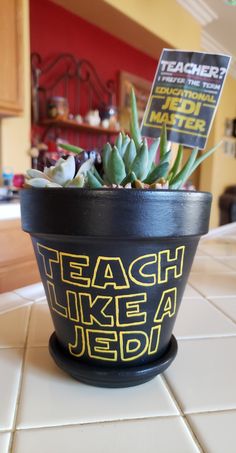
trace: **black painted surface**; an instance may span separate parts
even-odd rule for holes
[[[209,216],[212,197],[210,193],[200,192],[163,190],[155,191],[131,189],[93,190],[68,188],[59,190],[51,188],[47,189],[33,189],[21,190],[21,203],[22,225],[24,231],[36,233],[108,237],[120,236],[131,237],[160,237],[198,235],[204,235],[208,229]]]
[[[153,369],[157,375],[163,368],[177,314],[200,236],[208,231],[211,195],[206,193],[171,191],[108,190],[98,191],[75,189],[30,189],[21,191],[22,225],[24,230],[30,232],[55,329],[57,341],[53,343],[53,355],[57,363],[75,377],[81,376],[81,367],[92,366],[112,371],[106,376],[104,385],[112,386],[112,376],[119,375],[117,370],[126,369],[129,376],[126,385],[138,385],[140,372],[144,376],[150,364],[156,364]],[[64,353],[65,366],[61,366],[61,358]],[[90,382],[87,376],[87,383],[96,384],[96,377]]]
[[[80,361],[76,361],[68,355],[66,357],[64,350],[62,350],[54,332],[49,339],[49,350],[53,358],[58,366],[77,380],[93,386],[116,388],[136,386],[149,381],[157,375],[165,371],[170,365],[176,356],[178,348],[176,338],[172,335],[168,348],[161,358],[155,361],[143,366],[121,368],[119,367],[111,368],[103,366],[98,366],[85,363]]]

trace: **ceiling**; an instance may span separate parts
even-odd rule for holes
[[[232,56],[231,73],[236,79],[236,49],[235,45],[236,37],[236,6],[230,6],[226,0],[176,0],[182,6],[198,20],[202,26],[202,48],[207,51],[212,52],[220,52],[228,54]]]
[[[232,60],[230,68],[231,75],[236,79],[236,48],[235,44],[236,40],[236,6],[231,6],[227,4],[227,0],[170,0],[177,2],[191,14],[201,25],[202,32],[201,35],[201,49],[213,53],[224,53],[232,56]],[[92,0],[93,8],[91,8],[91,0],[50,0],[55,3],[82,17],[99,26],[105,30],[121,39],[125,38],[126,42],[136,47],[152,56],[156,56],[158,50],[159,54],[163,47],[171,47],[161,41],[157,43],[156,37],[146,29],[142,29],[142,43],[138,38],[140,35],[140,26],[127,17],[122,17],[122,27],[121,29],[119,17],[114,15],[119,15],[119,11],[101,0]]]

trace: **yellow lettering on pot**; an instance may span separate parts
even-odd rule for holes
[[[78,322],[79,320],[79,315],[78,302],[77,293],[73,291],[67,290],[66,292],[67,300],[68,314],[68,318],[72,321]]]
[[[81,323],[88,325],[92,325],[96,324],[103,327],[108,326],[114,327],[114,317],[105,313],[105,311],[110,303],[114,298],[111,296],[102,296],[98,295],[93,301],[91,294],[87,293],[79,293],[79,297],[81,310]]]
[[[121,331],[120,334],[120,343],[121,361],[132,361],[144,355],[148,348],[149,341],[148,336],[145,332],[141,331]]]
[[[48,297],[49,303],[52,309],[53,310],[59,314],[60,316],[67,317],[67,308],[59,303],[57,300],[56,292],[55,290],[55,286],[52,282],[48,281],[47,280]]]
[[[147,293],[140,293],[138,294],[133,294],[118,296],[115,297],[116,305],[116,325],[119,326],[139,325],[145,323],[147,318],[147,312],[140,312],[140,304],[147,301]]]
[[[176,311],[177,290],[177,288],[172,288],[167,290],[163,291],[161,299],[158,305],[157,311],[156,311],[154,319],[154,322],[161,323],[165,316],[173,317]]]
[[[114,332],[98,330],[87,329],[86,333],[88,353],[89,357],[94,358],[99,360],[103,360],[117,362],[117,351],[112,349],[112,344],[117,343],[118,339],[118,335],[117,332]]]
[[[61,252],[60,253],[61,277],[62,281],[71,284],[82,287],[90,287],[90,278],[83,276],[84,268],[89,267],[89,257],[85,255],[78,255]]]
[[[74,326],[75,336],[75,340],[74,344],[70,343],[68,345],[69,350],[70,354],[77,357],[81,357],[84,354],[85,350],[85,344],[84,331],[82,327],[80,326]]]
[[[171,256],[173,251],[169,250],[160,251],[158,255],[158,283],[164,283],[168,282],[170,272],[172,271],[174,275],[174,278],[178,278],[182,276],[183,268],[183,263],[185,250],[185,246],[181,246],[175,249],[173,256]]]
[[[39,255],[42,257],[44,270],[46,276],[50,278],[53,278],[53,272],[52,263],[59,263],[59,255],[58,251],[51,248],[45,246],[39,243],[37,243],[37,247]]]
[[[152,286],[156,284],[156,273],[148,273],[143,271],[149,266],[156,263],[157,261],[157,255],[155,254],[146,254],[148,255],[144,255],[137,258],[130,264],[128,272],[129,278],[136,284],[142,286]]]
[[[149,355],[151,355],[157,353],[159,345],[161,330],[161,325],[157,325],[159,326],[152,327],[149,341],[148,354]]]
[[[94,287],[99,288],[105,289],[109,285],[114,287],[114,289],[124,289],[130,287],[129,283],[124,266],[120,257],[111,257],[99,256],[96,263],[93,276],[91,285]]]

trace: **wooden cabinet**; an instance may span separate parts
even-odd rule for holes
[[[0,221],[0,251],[1,249],[0,258],[0,293],[10,291],[20,287],[35,283],[40,281],[39,271],[38,273],[37,265],[32,246],[30,236],[21,230],[20,219],[16,219],[12,220],[4,220]]]
[[[0,0],[0,52],[1,58],[0,81],[0,116],[16,116],[21,114],[23,110],[23,23],[24,19],[23,0]]]

